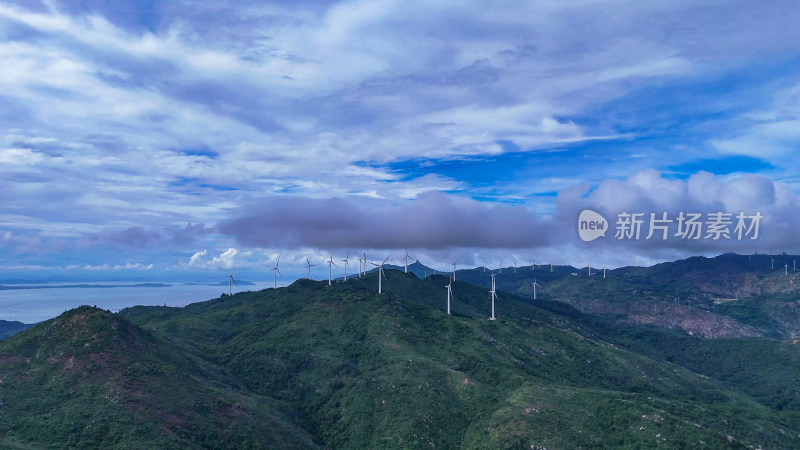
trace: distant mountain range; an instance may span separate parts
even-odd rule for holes
[[[797,339],[800,335],[800,271],[795,271],[793,261],[800,262],[800,257],[792,255],[739,255],[730,253],[711,258],[697,257],[646,267],[626,267],[605,271],[601,268],[593,268],[591,278],[588,267],[580,268],[564,266],[537,265],[535,270],[528,266],[495,270],[498,289],[532,299],[534,276],[538,284],[537,299],[557,300],[571,305],[582,311],[611,319],[617,322],[678,329],[709,337],[767,336]],[[488,289],[491,282],[490,272],[479,268],[457,271],[456,278]]]
[[[790,314],[769,309],[797,294],[771,271],[747,270],[739,256],[700,261],[692,259],[667,265],[607,272],[605,281],[570,267],[536,268],[536,280],[544,287],[536,302],[525,291],[532,268],[504,270],[497,282],[507,289],[499,293],[495,306],[498,320],[488,321],[490,304],[482,268],[456,272],[450,316],[445,313],[448,274],[420,277],[387,269],[383,295],[376,294],[377,273],[327,286],[327,281],[298,280],[289,287],[236,294],[179,308],[137,306],[114,314],[91,307],[80,307],[0,342],[0,442],[4,447],[327,448],[689,448],[799,448],[800,440],[800,347],[789,331],[797,327]],[[595,303],[665,307],[658,315],[674,314],[663,305],[676,287],[682,298],[696,298],[688,317],[703,323],[708,315],[732,320],[753,332],[711,339],[671,326],[636,322],[630,308],[616,315],[603,308],[596,314],[581,313]],[[726,265],[733,274],[754,274],[761,293],[717,304],[715,295],[733,287],[714,277],[715,265]]]
[[[22,331],[34,325],[31,324],[27,324],[17,321],[10,321],[0,320],[0,340],[4,339]]]
[[[218,286],[226,286],[230,285],[228,281],[222,281],[224,282],[212,283],[201,283],[197,282],[183,283],[185,285],[195,285]],[[250,286],[255,285],[255,283],[243,280],[235,279],[235,285]]]

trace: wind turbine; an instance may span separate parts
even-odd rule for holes
[[[553,273],[553,263],[550,263],[550,272]]]
[[[234,274],[237,266],[233,266],[233,268],[230,274],[229,275],[229,296],[232,295],[232,287],[233,285],[237,285],[234,278]]]
[[[774,270],[774,258],[771,258],[771,270]]]
[[[591,271],[591,265],[589,265],[588,268],[588,276],[590,277],[592,276]]]
[[[788,275],[788,264],[785,264],[785,275]]]
[[[533,287],[533,300],[537,300],[536,291],[537,286],[541,286],[536,282],[536,278],[534,276],[534,282],[532,283]]]
[[[407,273],[408,273],[408,261],[409,255],[407,250],[407,246],[406,245],[405,254],[405,255],[403,259],[404,263],[404,272]]]
[[[482,258],[483,262],[483,272],[486,272],[486,259],[484,258]]]
[[[307,256],[307,262],[308,272],[307,279],[311,280],[310,275],[310,268],[317,265],[318,264],[310,264],[310,262]]]
[[[452,265],[453,263],[453,272],[452,279],[455,280],[456,269],[456,265],[458,261],[458,259],[454,259]]]
[[[514,258],[514,273],[517,273],[517,260],[518,259]]]
[[[452,297],[452,279],[451,279],[448,285],[445,286],[447,290],[447,314],[449,315],[451,314],[450,309],[450,304]]]
[[[533,261],[531,261],[531,265],[530,263],[532,270],[533,271],[535,272],[535,265]]]
[[[348,250],[346,258],[342,260],[344,263],[344,282],[348,281],[347,280],[347,270],[349,263],[349,252]]]
[[[330,252],[330,257],[328,261],[325,261],[328,263],[329,269],[329,286],[332,286],[332,271],[331,266],[334,266],[338,268],[338,266],[333,262],[332,257],[332,252]]]
[[[233,276],[233,273],[232,272],[229,276],[229,296],[232,295],[232,285],[234,285],[236,284]]]
[[[495,280],[496,274],[493,273],[491,274],[492,278],[492,288],[490,292],[489,291],[491,302],[491,315],[490,320],[496,320],[495,313],[495,301],[496,297]]]
[[[358,276],[360,280],[362,273],[362,267],[363,261],[361,257],[356,257],[359,261],[359,269]]]
[[[273,271],[274,271],[274,288],[277,289],[277,277],[280,273],[282,277],[282,275],[279,270],[279,263],[280,257],[279,255],[276,262],[276,266],[268,270]],[[310,271],[310,266],[309,269]]]
[[[365,250],[363,253],[363,273],[365,277],[367,273],[367,266],[368,262],[367,260]]]
[[[383,270],[383,266],[388,259],[390,255],[388,256],[387,256],[385,260],[379,264],[371,262],[369,263],[377,267],[378,267],[378,279],[379,283],[378,288],[378,293],[381,294],[382,292],[382,278],[380,277],[386,278]]]

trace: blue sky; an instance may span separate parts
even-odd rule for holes
[[[454,258],[476,266],[484,257],[493,265],[510,265],[513,259],[601,266],[731,251],[800,251],[798,238],[800,109],[800,7],[794,1],[606,1],[458,2],[408,1],[273,2],[121,1],[25,1],[0,2],[0,264],[0,278],[151,279],[216,277],[233,269],[259,279],[279,253],[288,278],[302,274],[305,257],[320,263],[328,252],[392,253],[398,262],[404,247],[425,263],[445,267]],[[651,212],[759,210],[765,215],[762,237],[752,242],[582,242],[577,237],[575,217],[585,207],[612,216],[625,209]]]

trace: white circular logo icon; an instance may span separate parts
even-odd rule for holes
[[[588,209],[581,212],[578,219],[578,229],[579,235],[582,240],[587,242],[592,241],[600,237],[605,237],[608,227],[608,223],[604,217],[596,212]]]

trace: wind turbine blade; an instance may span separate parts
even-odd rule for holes
[[[279,269],[278,270],[276,266],[276,270],[278,274],[282,277],[282,274]]]
[[[388,259],[389,259],[390,255],[389,254],[383,262],[385,264]]]

